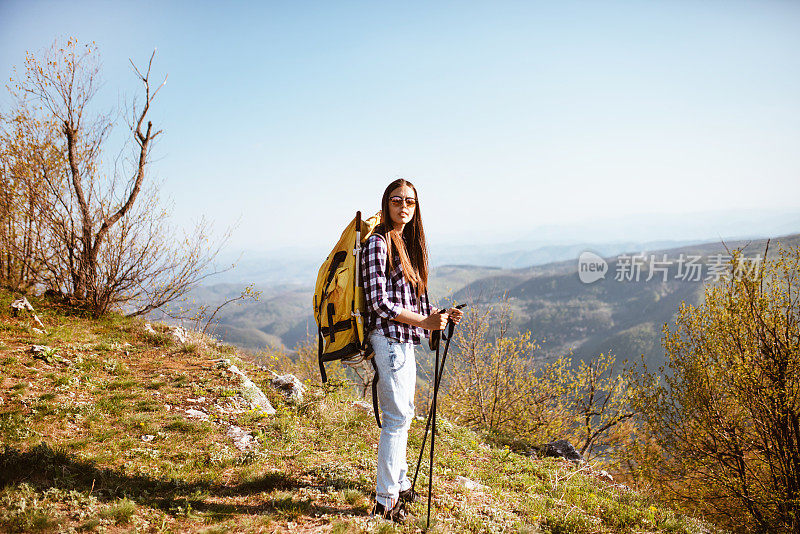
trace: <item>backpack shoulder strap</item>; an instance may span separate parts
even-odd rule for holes
[[[378,396],[377,387],[378,382],[380,378],[376,361],[375,355],[373,354],[371,361],[374,371],[372,383],[372,396],[373,410],[378,428],[382,428],[380,417]]]
[[[380,377],[375,359],[374,352],[372,358],[370,358],[374,371],[371,388],[372,392],[372,398],[373,410],[378,428],[382,428],[380,417],[378,394],[377,387]],[[369,237],[377,236],[386,242],[386,236],[380,231],[381,227],[378,227],[374,233]],[[372,329],[375,325],[376,320],[373,314],[369,313],[369,329]],[[388,275],[388,259],[384,270],[384,276]]]

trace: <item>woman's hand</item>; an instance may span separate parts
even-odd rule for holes
[[[443,330],[446,326],[448,318],[448,314],[443,311],[439,311],[441,312],[434,313],[428,316],[422,321],[421,326],[425,329],[434,331],[435,330]]]
[[[394,318],[395,321],[423,328],[427,330],[444,330],[447,324],[449,318],[455,325],[460,321],[463,315],[462,311],[456,308],[452,308],[446,311],[440,311],[432,314],[427,317],[411,311],[404,309]]]
[[[446,313],[449,318],[454,324],[458,324],[462,318],[463,314],[462,310],[455,308],[449,308]]]

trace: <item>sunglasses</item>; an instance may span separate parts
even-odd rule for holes
[[[415,198],[409,197],[392,196],[388,199],[390,203],[395,206],[400,206],[405,202],[406,207],[414,207],[417,201]]]

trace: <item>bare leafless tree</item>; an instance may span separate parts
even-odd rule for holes
[[[214,257],[230,235],[230,230],[214,245],[211,241],[210,225],[202,219],[188,235],[179,236],[169,229],[168,212],[158,201],[159,186],[150,177],[153,142],[163,132],[154,127],[149,115],[153,101],[166,82],[166,75],[160,83],[153,83],[152,69],[155,51],[150,57],[145,70],[130,62],[142,88],[143,99],[130,105],[128,124],[133,152],[129,165],[115,165],[112,173],[104,169],[101,158],[106,152],[105,143],[116,122],[114,112],[94,113],[91,105],[100,85],[100,65],[97,47],[93,44],[80,46],[75,38],[61,45],[56,43],[39,57],[27,54],[24,74],[11,91],[22,101],[36,103],[46,119],[58,125],[63,158],[62,173],[44,173],[41,177],[52,201],[46,215],[49,230],[46,251],[41,254],[45,285],[66,294],[74,304],[85,306],[97,315],[116,305],[131,314],[146,313],[181,296],[207,276]]]

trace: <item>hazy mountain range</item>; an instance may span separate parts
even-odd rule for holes
[[[627,251],[670,249],[688,245],[726,240],[741,240],[792,234],[800,229],[800,210],[779,209],[763,210],[722,210],[680,214],[663,214],[653,213],[615,217],[611,215],[596,221],[579,220],[569,224],[550,224],[527,229],[509,229],[502,231],[469,231],[447,236],[432,235],[429,245],[432,265],[436,267],[447,265],[472,265],[516,269],[575,259],[584,250],[593,250],[605,258]],[[299,243],[295,246],[266,250],[251,247],[229,252],[220,260],[223,266],[234,267],[211,278],[216,283],[254,283],[260,286],[287,284],[309,285],[314,283],[319,266],[334,244],[326,243],[313,246]]]

